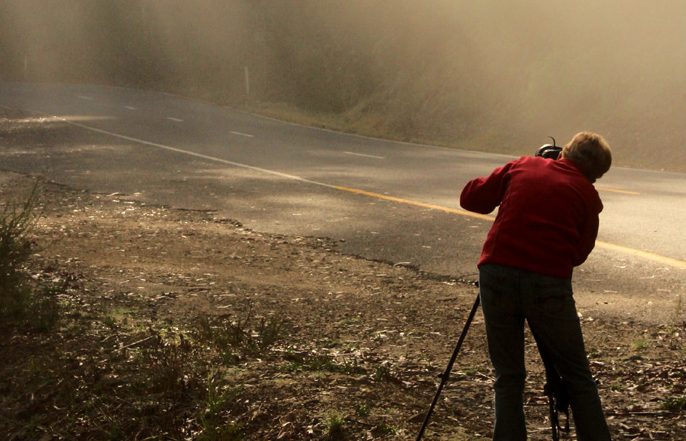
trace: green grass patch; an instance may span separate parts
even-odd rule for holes
[[[286,368],[286,372],[322,372],[337,373],[351,375],[366,374],[366,370],[355,361],[338,361],[328,355],[288,353],[284,358],[289,362]]]

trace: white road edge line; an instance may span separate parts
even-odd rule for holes
[[[183,120],[178,118],[172,117],[166,117],[166,119],[176,122],[183,122]]]
[[[89,96],[83,95],[78,95],[78,98],[84,100],[90,100],[90,101],[94,100],[94,98]]]
[[[127,109],[130,110],[134,111],[132,110],[137,110],[137,108],[132,106],[123,106]]]
[[[114,137],[125,140],[162,149],[191,156],[211,161],[260,172],[289,179],[333,189],[337,189],[337,186],[307,179],[297,176],[232,161],[195,152],[190,151],[175,147],[152,142],[137,138],[116,133],[75,122],[57,116],[55,117],[70,125],[82,128],[86,130],[108,135]]]
[[[252,138],[254,137],[254,135],[240,132],[236,131],[229,132],[235,135]]]
[[[342,153],[349,155],[359,156],[361,157],[377,159],[381,159],[381,160],[385,159],[385,157],[374,155],[358,153],[354,152],[345,151]]]

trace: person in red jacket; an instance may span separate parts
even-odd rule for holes
[[[488,234],[478,263],[480,295],[485,320],[489,353],[495,372],[495,421],[493,441],[523,441],[527,438],[523,401],[525,379],[524,348],[524,321],[528,324],[538,344],[562,379],[570,401],[578,441],[610,441],[610,433],[604,417],[596,384],[591,374],[572,291],[572,268],[583,263],[594,247],[603,205],[593,183],[610,169],[612,159],[610,147],[603,137],[591,132],[580,132],[563,149],[558,160],[539,157],[522,157],[494,170],[490,175],[470,180],[461,192],[460,201],[462,207],[473,212],[487,214],[498,208],[496,219]]]

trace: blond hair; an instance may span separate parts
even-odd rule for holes
[[[591,132],[578,132],[563,148],[561,154],[562,158],[568,159],[576,164],[588,179],[593,182],[604,175],[610,168],[612,161],[612,156],[610,147],[608,143],[601,135]]]

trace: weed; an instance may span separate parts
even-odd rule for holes
[[[355,412],[358,417],[365,418],[369,416],[371,412],[371,411],[368,405],[364,403],[355,406]]]
[[[465,367],[460,373],[465,377],[470,378],[468,377],[473,377],[478,374],[479,371],[475,368],[471,367]]]
[[[640,351],[645,349],[649,346],[649,342],[646,338],[642,337],[635,339],[632,343],[632,347],[634,351]]]
[[[256,331],[256,335],[257,339],[256,344],[257,349],[261,352],[267,350],[276,343],[283,339],[287,326],[286,321],[277,319],[261,318]]]
[[[345,420],[339,413],[335,412],[331,412],[328,416],[326,420],[325,439],[329,441],[337,441],[345,439]]]
[[[27,310],[31,289],[28,285],[28,278],[23,269],[30,256],[32,243],[27,237],[37,219],[34,213],[37,196],[37,185],[23,205],[7,203],[0,214],[0,296],[0,316],[5,317],[13,317],[18,313],[22,314]]]
[[[133,314],[133,311],[129,308],[118,306],[111,308],[107,310],[106,314],[101,319],[104,325],[112,329],[115,329],[123,325],[127,325],[129,322],[129,316]]]
[[[374,437],[378,437],[397,434],[396,428],[383,422],[371,429],[371,432]]]
[[[356,361],[348,361],[338,362],[328,355],[304,355],[291,353],[286,355],[285,359],[291,361],[286,369],[291,372],[298,371],[328,372],[346,374],[350,375],[357,374],[364,374],[366,370],[358,365]]]
[[[234,406],[241,391],[237,388],[227,389],[225,384],[216,372],[210,372],[207,381],[207,388],[206,407],[202,414],[199,416],[198,421],[202,431],[198,439],[204,441],[237,441],[243,439],[243,431],[240,425],[232,422],[226,422],[224,416],[224,412]]]
[[[665,410],[674,411],[679,411],[686,410],[686,396],[682,395],[682,396],[669,397],[664,400],[662,406]]]
[[[117,326],[117,322],[114,318],[114,317],[108,315],[102,318],[102,321],[104,325],[112,330],[116,328]]]
[[[286,320],[275,318],[260,318],[257,322],[249,311],[243,319],[233,320],[228,317],[209,318],[204,316],[196,322],[195,331],[200,340],[209,342],[216,347],[225,363],[230,364],[235,364],[243,357],[263,354],[279,341],[283,340],[288,333],[288,324]]]
[[[208,374],[207,389],[206,412],[211,414],[215,414],[224,406],[227,397],[222,393],[223,385],[216,372],[211,372]]]
[[[383,381],[392,382],[398,382],[398,379],[393,373],[388,362],[384,362],[377,366],[374,373],[373,378],[374,380],[379,382]]]
[[[150,345],[143,350],[144,365],[148,367],[152,392],[156,392],[176,396],[184,392],[188,383],[191,379],[187,374],[190,355],[193,349],[189,341],[180,333],[177,340],[174,335],[163,337],[160,332],[150,329]],[[140,342],[149,340],[144,339]]]
[[[39,332],[45,332],[53,328],[59,319],[60,309],[57,295],[63,291],[63,287],[56,285],[49,285],[35,288],[34,295],[31,296],[28,310],[30,314],[25,320],[25,324],[30,328]]]
[[[59,311],[56,294],[61,290],[60,285],[48,284],[41,285],[33,281],[26,269],[28,261],[32,252],[33,244],[29,237],[31,232],[40,216],[37,209],[41,186],[36,182],[25,202],[21,203],[5,203],[0,212],[0,317],[3,321],[21,324],[38,331],[45,331],[54,325],[57,320]]]

